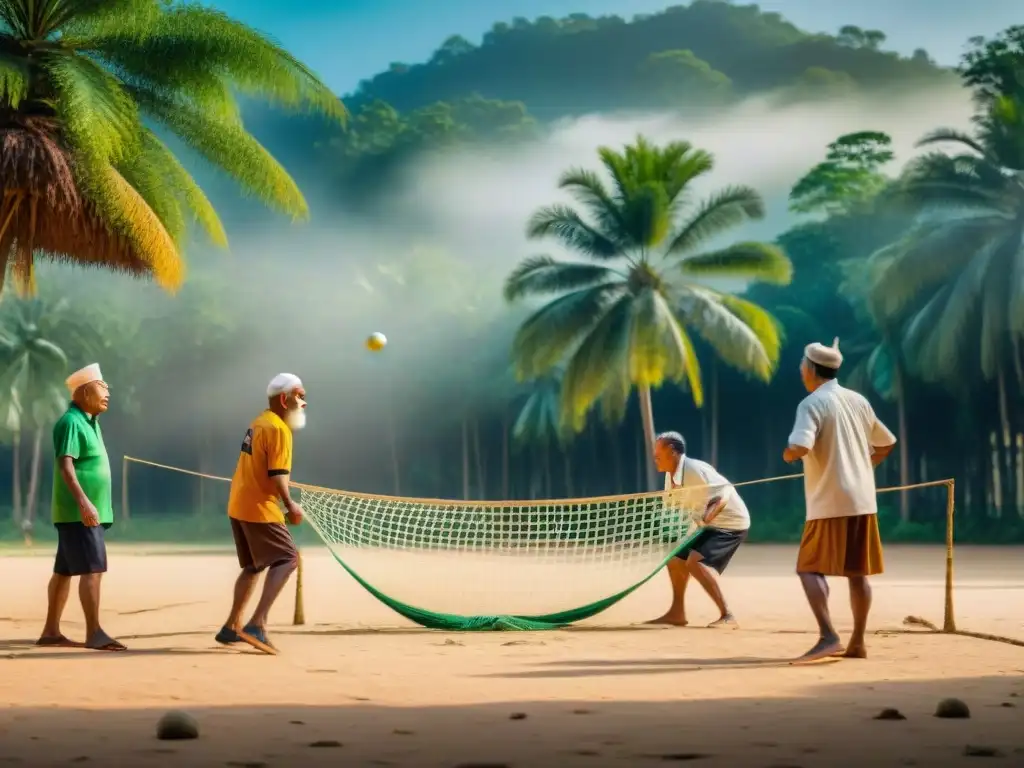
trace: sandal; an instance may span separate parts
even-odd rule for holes
[[[62,634],[55,636],[41,636],[34,644],[38,647],[61,648],[83,648],[84,644],[69,639]]]

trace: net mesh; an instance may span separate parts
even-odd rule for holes
[[[558,628],[599,614],[643,584],[700,532],[700,520],[709,499],[726,491],[710,485],[653,494],[585,499],[482,503],[372,496],[297,484],[307,520],[349,574],[379,600],[409,620],[430,628],[457,630]]]

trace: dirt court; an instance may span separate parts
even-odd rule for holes
[[[839,660],[798,668],[786,663],[814,643],[813,622],[793,572],[794,547],[749,545],[738,555],[723,581],[742,628],[736,631],[632,626],[664,611],[669,591],[663,574],[617,606],[573,630],[538,633],[445,634],[415,629],[370,597],[320,548],[305,552],[306,626],[291,627],[293,589],[279,602],[270,631],[281,656],[218,647],[212,639],[228,608],[236,564],[227,552],[111,546],[111,570],[105,583],[105,628],[131,648],[124,654],[31,648],[41,626],[51,555],[0,557],[0,703],[0,763],[13,765],[236,766],[618,766],[693,761],[706,766],[936,766],[976,764],[972,750],[1006,765],[1024,765],[1024,647],[957,636],[890,633],[911,613],[941,624],[944,551],[935,547],[887,547],[887,573],[877,579],[869,660]],[[960,628],[1024,639],[1024,549],[959,547],[957,551],[956,615]],[[155,722],[167,709],[185,709],[199,720],[202,736],[193,742],[156,741]],[[970,720],[933,718],[938,700],[958,696],[972,708]],[[711,604],[695,584],[689,601],[691,622],[699,626],[713,619]],[[850,628],[845,585],[836,579],[832,600],[840,628]],[[64,631],[81,640],[81,613],[73,593]],[[884,707],[898,707],[906,721],[878,721],[872,718]]]

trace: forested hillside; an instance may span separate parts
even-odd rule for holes
[[[418,151],[464,141],[530,139],[546,122],[584,114],[642,110],[673,110],[696,115],[760,93],[785,102],[823,100],[862,93],[901,92],[955,81],[955,74],[936,65],[922,48],[909,59],[884,50],[885,33],[846,26],[832,35],[812,35],[793,26],[778,14],[762,12],[756,5],[736,5],[716,0],[697,0],[691,4],[673,6],[660,13],[626,19],[618,16],[521,19],[496,23],[478,44],[455,35],[442,43],[428,62],[393,64],[389,70],[363,80],[356,92],[343,97],[354,116],[347,132],[315,119],[302,119],[263,109],[252,111],[252,122],[271,147],[291,165],[321,179],[325,168],[337,177],[343,190],[358,184],[363,203],[366,183],[383,184],[386,174]]]

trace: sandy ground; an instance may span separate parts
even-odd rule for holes
[[[445,635],[413,628],[367,595],[321,550],[306,551],[306,626],[292,628],[293,590],[277,606],[271,636],[283,652],[277,657],[218,647],[211,638],[227,610],[235,564],[227,553],[111,546],[111,570],[105,584],[105,627],[132,648],[125,654],[31,648],[41,624],[50,557],[4,556],[0,561],[0,765],[238,766],[618,766],[687,761],[709,766],[924,766],[973,765],[968,747],[994,750],[996,765],[1024,765],[1024,647],[964,637],[893,632],[910,613],[941,623],[943,552],[933,547],[888,547],[888,573],[876,580],[871,657],[795,668],[786,662],[813,644],[813,624],[792,571],[793,548],[749,545],[738,555],[723,582],[743,628],[735,631],[635,627],[665,609],[668,585],[662,576],[604,614],[571,631]],[[1024,549],[957,549],[956,615],[961,628],[1024,639]],[[200,722],[201,737],[193,742],[161,742],[154,737],[157,718],[171,708],[187,710]],[[947,720],[932,717],[939,698],[956,695],[971,707],[971,719]],[[699,625],[714,618],[707,598],[695,587],[690,600],[692,621]],[[836,582],[832,601],[840,628],[849,629],[845,585]],[[73,595],[64,630],[74,638],[82,635],[81,614]],[[883,707],[897,707],[907,720],[877,722],[873,717]],[[402,578],[421,584],[423,575],[411,571]]]

